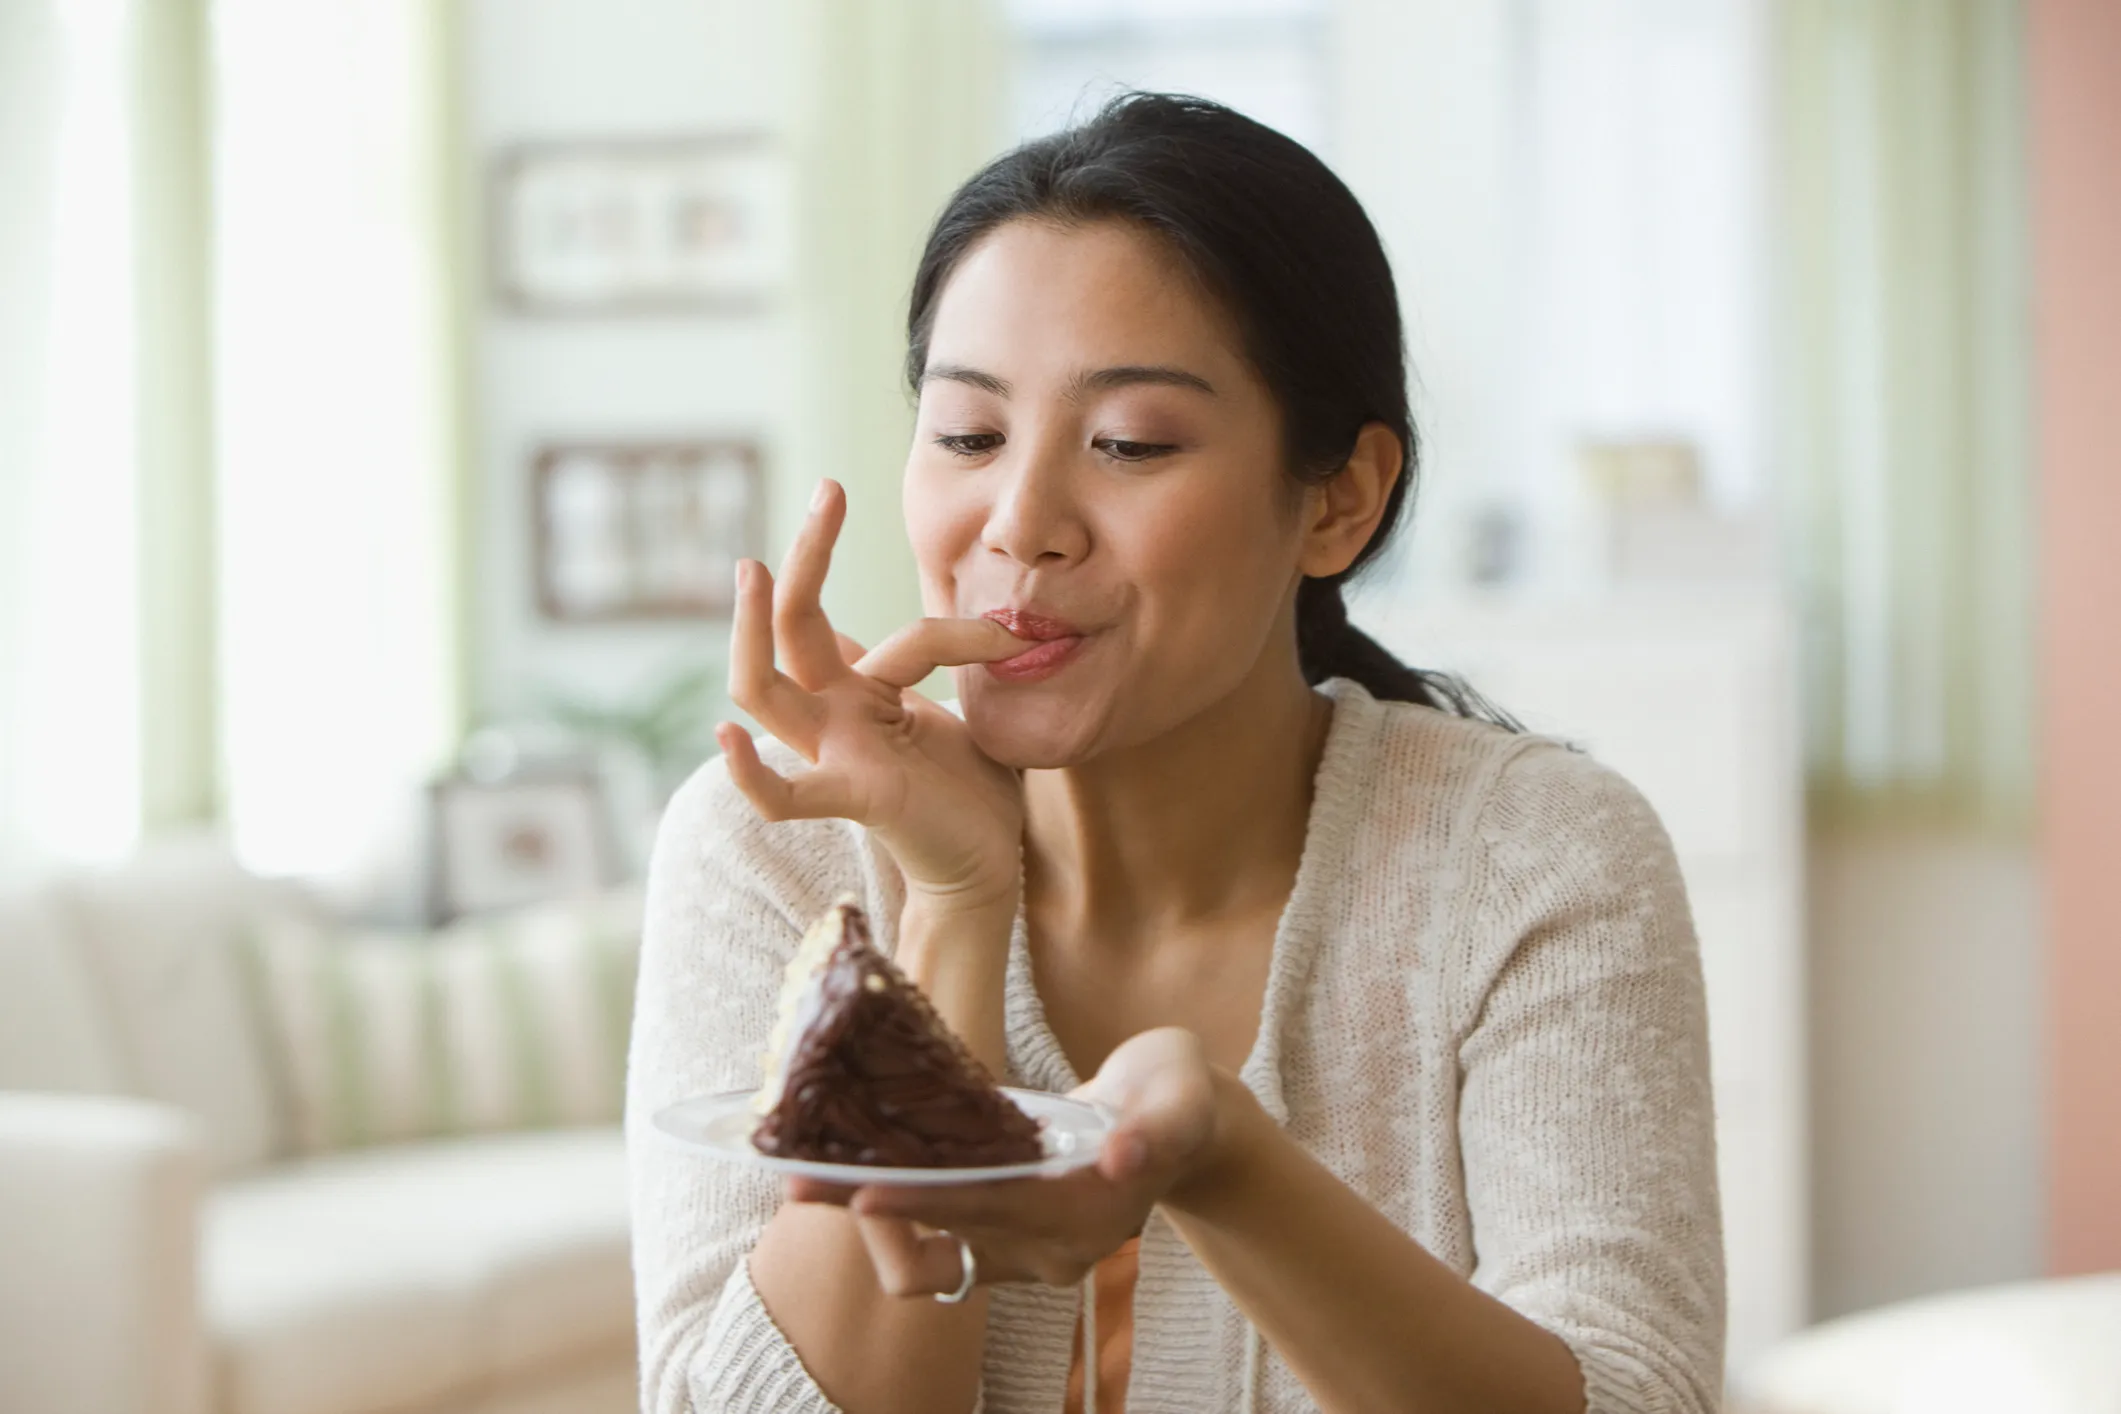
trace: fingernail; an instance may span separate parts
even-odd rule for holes
[[[740,592],[747,587],[747,578],[749,567],[749,560],[739,559],[735,566],[735,585]]]
[[[814,490],[812,499],[810,503],[810,511],[815,512],[823,509],[827,501],[829,483],[821,479]]]

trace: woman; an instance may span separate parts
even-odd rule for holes
[[[1415,448],[1393,281],[1377,237],[1351,194],[1302,147],[1213,103],[1134,94],[1079,128],[1002,156],[957,192],[932,232],[912,289],[908,370],[919,404],[903,504],[929,617],[867,651],[835,635],[818,603],[845,498],[825,483],[778,576],[743,565],[732,642],[732,697],[780,742],[761,751],[736,727],[673,803],[655,849],[629,1097],[645,1410],[1050,1411],[1707,1411],[1718,1398],[1723,1291],[1701,983],[1687,907],[1668,841],[1638,794],[1585,756],[1468,714],[1466,697],[1401,665],[1346,623],[1340,585],[1383,547],[1409,501]],[[645,1120],[666,1102],[754,1083],[782,968],[804,925],[844,891],[859,895],[897,959],[990,1069],[1013,1083],[1095,1097],[1121,1117],[1095,1168],[1061,1179],[924,1191],[779,1183],[656,1145]],[[954,669],[963,719],[909,692],[939,665]]]

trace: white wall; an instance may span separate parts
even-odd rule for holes
[[[482,716],[535,715],[550,691],[612,703],[632,701],[681,665],[722,658],[727,633],[720,623],[571,626],[543,621],[535,608],[531,553],[530,462],[541,441],[567,439],[741,436],[760,439],[772,483],[785,442],[791,328],[785,310],[724,317],[532,318],[501,311],[481,290],[478,323],[476,550],[474,704]],[[725,131],[784,132],[790,43],[787,7],[730,0],[469,0],[466,43],[469,125],[483,204],[492,157],[511,143],[556,139],[675,136]]]
[[[1464,578],[1471,519],[1498,507],[1517,516],[1524,540],[1517,582],[1536,593],[1567,595],[1597,588],[1606,572],[1598,516],[1576,461],[1582,439],[1682,438],[1699,448],[1708,500],[1726,513],[1757,514],[1773,498],[1765,445],[1761,207],[1766,189],[1764,0],[1336,0],[1331,160],[1371,213],[1393,262],[1406,317],[1424,454],[1421,508],[1404,566],[1411,584],[1434,592]]]
[[[2028,846],[1941,834],[1883,830],[1815,838],[1810,851],[1815,1306],[1822,1317],[1937,1290],[2037,1275],[2043,1266],[2042,927],[2035,857]]]
[[[1509,7],[1498,0],[1339,0],[1334,12],[1332,165],[1366,207],[1394,266],[1415,382],[1414,412],[1423,440],[1420,492],[1411,534],[1401,551],[1414,584],[1446,588],[1463,579],[1463,529],[1471,512],[1507,481],[1519,340],[1511,274],[1519,253],[1513,241],[1511,34]]]

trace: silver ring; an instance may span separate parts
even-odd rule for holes
[[[958,1286],[952,1293],[935,1293],[934,1298],[938,1303],[955,1304],[962,1302],[972,1290],[977,1280],[976,1260],[969,1244],[961,1237],[945,1233],[957,1242],[961,1259],[962,1277]]]

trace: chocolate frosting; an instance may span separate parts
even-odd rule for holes
[[[779,1101],[758,1123],[752,1142],[762,1153],[788,1158],[891,1167],[967,1167],[1035,1161],[1044,1155],[1037,1124],[1011,1103],[911,981],[869,942],[867,921],[858,908],[844,908],[844,931],[817,977],[817,1004],[806,1029],[791,1042]]]

